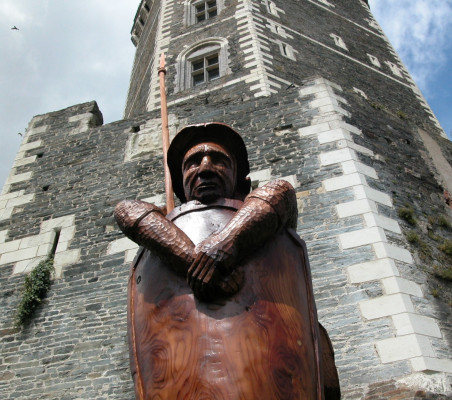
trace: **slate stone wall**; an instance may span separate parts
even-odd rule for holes
[[[94,109],[90,103],[40,117],[49,127],[45,133],[32,135],[42,141],[42,147],[30,151],[44,153],[35,163],[23,168],[21,172],[32,170],[35,174],[26,184],[26,191],[35,193],[35,201],[16,211],[11,219],[2,223],[1,230],[8,229],[8,240],[38,233],[40,224],[46,219],[75,214],[76,233],[70,247],[81,249],[79,261],[64,268],[61,279],[56,280],[32,323],[20,332],[13,328],[13,315],[19,300],[22,275],[12,275],[12,266],[0,267],[3,317],[1,323],[2,345],[1,381],[0,394],[6,399],[45,398],[89,398],[130,399],[133,391],[128,369],[128,356],[126,340],[126,292],[128,265],[124,261],[124,253],[107,255],[108,244],[122,236],[114,224],[112,214],[115,203],[125,198],[145,198],[163,192],[160,153],[150,151],[145,158],[124,162],[125,149],[130,136],[158,113],[149,113],[132,120],[125,120],[76,133],[64,128],[71,114],[86,114],[86,108]],[[299,88],[292,88],[279,95],[232,104],[228,103],[229,93],[224,93],[225,102],[220,106],[184,104],[172,110],[179,118],[195,123],[208,119],[227,122],[244,134],[249,153],[252,173],[270,168],[272,177],[296,176],[300,212],[299,232],[308,245],[320,318],[329,331],[336,349],[337,360],[344,392],[351,398],[357,384],[362,390],[369,384],[410,373],[408,363],[396,363],[390,368],[381,365],[371,342],[391,335],[392,327],[383,319],[364,325],[357,309],[357,301],[381,295],[379,282],[371,282],[358,286],[349,285],[345,269],[349,265],[373,258],[371,247],[343,252],[337,240],[339,234],[357,229],[362,223],[361,217],[353,217],[345,221],[336,220],[335,205],[353,198],[349,190],[325,193],[322,183],[325,179],[343,174],[339,166],[322,167],[318,164],[320,154],[336,148],[336,143],[319,144],[310,138],[300,137],[299,130],[309,126],[318,113],[309,106],[313,96],[300,96]],[[370,133],[354,137],[356,141],[379,150],[387,157],[384,161],[362,160],[377,168],[381,177],[378,189],[393,190],[401,198],[408,198],[407,189],[395,188],[392,168],[399,168],[387,154],[391,147],[385,140],[372,140]],[[443,210],[441,190],[432,182],[425,190],[429,193],[425,208]],[[366,117],[353,122],[364,129],[371,115],[375,126],[382,125],[377,112],[365,112]],[[420,179],[403,171],[404,188]],[[430,277],[412,267],[418,281],[424,285]],[[397,157],[408,157],[413,150],[402,145]],[[391,122],[401,130],[405,122],[393,118]],[[396,209],[386,208],[386,213],[397,220]],[[359,105],[359,101],[347,110],[369,107],[367,103]],[[442,302],[428,296],[423,301]],[[193,107],[197,107],[197,115],[193,116]],[[446,318],[442,323],[450,329]],[[305,88],[313,83],[305,82]]]

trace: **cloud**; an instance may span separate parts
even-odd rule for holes
[[[452,2],[441,0],[369,0],[371,10],[394,46],[415,80],[422,90],[428,93],[428,84],[433,74],[445,65],[447,61],[447,55],[451,50],[451,44],[448,38],[452,29]]]
[[[5,180],[19,145],[20,137],[17,133],[22,132],[34,115],[53,111],[91,100],[97,100],[106,122],[118,120],[122,117],[134,52],[134,47],[130,40],[130,30],[139,0],[125,1],[97,0],[79,0],[75,2],[40,0],[0,0],[0,75],[0,146],[2,153],[0,160],[0,187]],[[15,25],[21,30],[15,31],[9,29]]]

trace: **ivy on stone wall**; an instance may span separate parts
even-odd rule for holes
[[[54,270],[53,259],[49,257],[41,262],[26,276],[22,293],[22,297],[17,310],[15,323],[17,327],[24,326],[32,317],[36,309],[46,295],[51,285],[51,275]]]

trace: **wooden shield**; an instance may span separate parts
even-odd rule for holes
[[[245,259],[239,267],[244,269],[245,279],[243,288],[232,297],[211,303],[197,301],[184,278],[177,275],[157,257],[141,248],[132,267],[129,283],[128,325],[131,367],[137,399],[238,400],[287,399],[323,399],[317,316],[312,293],[311,280],[304,242],[292,231],[283,230],[256,252]],[[196,243],[225,225],[235,213],[233,206],[202,207],[171,214],[172,220]]]

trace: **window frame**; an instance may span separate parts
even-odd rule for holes
[[[213,19],[220,14],[224,7],[224,0],[186,0],[184,4],[184,21],[186,26],[195,25]],[[204,6],[203,10],[197,11],[197,7],[203,5]],[[209,7],[209,3],[213,3],[211,2],[216,2],[213,6]],[[201,14],[205,17],[202,19],[197,19]],[[215,15],[210,15],[210,11],[215,13]]]
[[[189,89],[201,87],[213,82],[230,73],[228,65],[228,59],[227,40],[223,38],[210,38],[198,42],[183,51],[177,58],[176,67],[175,93]],[[215,56],[216,54],[218,58],[217,63],[209,65],[206,60]],[[193,71],[193,63],[203,61],[203,67]],[[213,78],[208,78],[208,72],[218,70],[218,75]],[[203,74],[203,80],[198,83],[194,82],[194,76]]]
[[[195,23],[199,23],[208,20],[217,16],[218,14],[217,0],[200,0],[192,2],[192,6],[194,7],[195,17]],[[197,10],[200,6],[204,6],[201,10]],[[199,20],[200,15],[204,16],[200,19]],[[214,13],[214,15],[210,14]]]
[[[187,58],[187,62],[191,64],[190,67],[191,72],[190,87],[196,87],[220,78],[221,77],[220,70],[220,46],[212,46],[212,49],[197,55],[198,51],[197,51],[192,54]],[[212,78],[209,77],[209,72],[213,71],[217,70],[218,74],[216,77]],[[195,82],[195,77],[203,75],[203,80],[198,83]],[[203,66],[195,70],[194,67],[195,63],[199,63],[202,62]],[[212,64],[209,64],[209,61],[216,56],[216,62]]]

